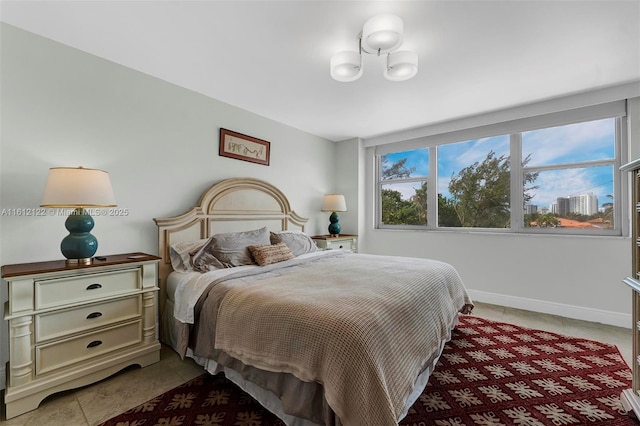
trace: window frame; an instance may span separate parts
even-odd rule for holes
[[[546,123],[539,123],[539,118],[535,118],[536,126],[522,125],[520,130],[497,131],[488,135],[484,127],[477,128],[478,137],[468,136],[474,134],[474,129],[465,130],[465,138],[431,143],[424,139],[422,146],[415,145],[407,149],[392,150],[387,148],[385,153],[375,153],[375,177],[376,182],[375,207],[375,229],[443,231],[468,233],[479,232],[537,235],[621,236],[628,235],[628,225],[623,222],[623,210],[628,206],[627,183],[619,169],[625,160],[628,149],[627,123],[626,114],[594,117],[583,117],[566,120],[559,119],[562,113],[549,114],[550,120]],[[443,227],[438,225],[438,182],[438,146],[507,134],[510,138],[510,158],[517,158],[521,161],[510,161],[510,228]],[[613,166],[614,228],[592,230],[565,228],[537,228],[524,226],[524,171],[562,170],[571,167],[598,166]],[[599,160],[553,165],[522,167],[522,133],[528,131],[599,120],[608,118],[614,119],[614,159]],[[381,222],[382,214],[381,191],[383,184],[422,181],[426,180],[428,189],[427,212],[427,226],[385,224]],[[389,153],[410,151],[428,147],[430,168],[428,177],[382,180],[382,156]]]
[[[426,176],[418,176],[409,178],[395,179],[382,179],[382,155],[376,156],[376,174],[377,178],[376,193],[376,222],[379,226],[382,222],[382,202],[381,193],[383,185],[394,183],[400,183],[427,182],[427,187],[431,188],[432,165],[432,151],[429,147],[429,174]],[[433,203],[427,202],[427,225],[385,225],[379,229],[397,229],[420,230],[424,230],[429,229],[430,206]]]

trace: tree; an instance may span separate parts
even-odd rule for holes
[[[427,182],[423,182],[420,188],[415,189],[415,195],[411,199],[416,211],[417,215],[418,223],[423,224],[427,224],[427,203],[428,201]]]
[[[445,227],[460,227],[461,225],[460,221],[456,213],[455,205],[452,199],[448,199],[441,194],[438,194],[438,226]]]
[[[414,202],[410,200],[403,200],[400,192],[394,190],[384,189],[381,191],[382,211],[382,223],[389,224],[420,225],[426,222],[420,222],[420,216]]]
[[[552,213],[546,213],[546,214],[538,216],[536,219],[537,226],[541,228],[551,227],[555,227],[559,226],[560,222],[558,218]]]
[[[454,208],[462,227],[474,227],[501,228],[508,227],[510,223],[510,174],[509,159],[505,154],[497,158],[492,150],[482,163],[477,162],[461,170],[456,176],[452,176],[449,187],[454,204]]]
[[[387,179],[397,179],[408,178],[415,171],[415,167],[407,168],[405,164],[409,158],[402,159],[393,164],[389,168],[388,163],[388,159],[385,154],[382,158],[382,178],[386,180]]]
[[[457,175],[453,176],[449,184],[449,190],[452,195],[451,203],[462,227],[506,228],[510,226],[510,184],[511,180],[510,167],[510,158],[505,155],[497,157],[494,151],[490,151],[482,163],[477,162],[461,170]],[[524,205],[528,204],[533,197],[529,192],[539,187],[532,185],[536,180],[539,173],[526,172],[523,177]],[[524,167],[530,160],[530,154],[521,162]]]
[[[524,205],[530,204],[530,201],[533,199],[534,195],[530,194],[529,190],[530,191],[540,188],[536,185],[532,185],[528,187],[526,185],[533,184],[537,179],[540,172],[525,172],[523,181],[524,187]],[[523,167],[527,165],[531,159],[531,154],[528,154],[522,162]]]
[[[388,189],[382,189],[381,193],[382,209],[382,222],[386,224],[419,225],[426,225],[427,186],[425,181],[420,189],[417,189],[415,195],[408,200],[403,200],[400,192]],[[401,159],[389,166],[388,159],[386,155],[382,157],[382,176],[384,180],[409,178],[415,170],[415,167],[407,168],[406,165],[408,158]]]

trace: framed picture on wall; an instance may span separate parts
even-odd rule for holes
[[[222,156],[269,166],[270,158],[270,142],[239,133],[226,129],[220,128],[219,155]]]

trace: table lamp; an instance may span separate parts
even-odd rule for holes
[[[67,264],[90,264],[92,256],[96,253],[98,246],[97,239],[90,232],[94,226],[94,220],[85,208],[102,207],[116,207],[115,199],[108,172],[100,170],[80,167],[75,168],[67,167],[50,168],[42,200],[41,207],[52,208],[70,208],[74,209],[65,221],[65,226],[69,233],[62,241],[60,246],[62,253],[67,259]]]
[[[328,228],[329,234],[332,236],[337,236],[340,234],[341,228],[338,215],[336,212],[343,212],[347,211],[346,203],[345,199],[343,195],[335,194],[326,194],[323,199],[323,203],[321,211],[326,212],[332,212],[330,216],[330,224]]]

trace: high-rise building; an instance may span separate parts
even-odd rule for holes
[[[578,195],[569,197],[569,212],[576,213],[584,215],[592,215],[598,213],[598,200],[596,195],[592,193],[586,193]]]
[[[570,198],[568,197],[558,197],[556,201],[557,207],[557,211],[553,212],[561,216],[565,216],[569,213],[571,212],[570,207]]]

